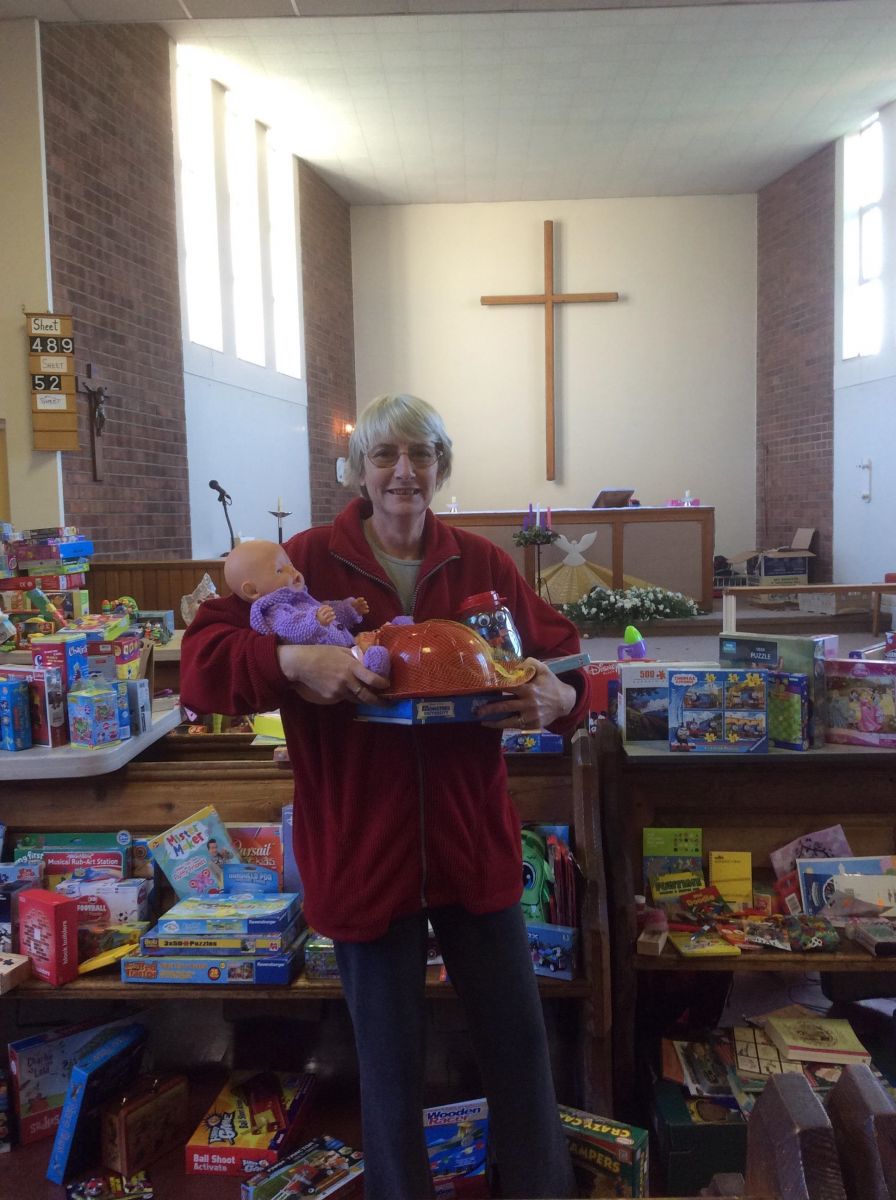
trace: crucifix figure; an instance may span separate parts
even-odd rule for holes
[[[606,303],[619,301],[618,292],[565,294],[554,292],[553,231],[553,221],[544,221],[544,294],[495,296],[481,296],[482,305],[525,305],[540,304],[544,306],[545,340],[546,478],[550,481],[556,478],[555,436],[554,305],[566,303]]]

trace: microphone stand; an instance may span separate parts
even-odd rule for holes
[[[236,545],[234,533],[228,511],[228,507],[232,502],[225,492],[219,492],[218,499],[222,506],[229,533],[230,544],[231,551]]]

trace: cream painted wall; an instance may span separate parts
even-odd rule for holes
[[[733,196],[352,208],[352,237],[357,391],[360,407],[381,391],[407,391],[422,395],[441,409],[456,445],[455,470],[436,507],[456,494],[461,510],[511,508],[534,500],[557,507],[589,506],[600,487],[633,486],[643,505],[661,505],[687,490],[716,508],[716,548],[727,554],[754,545],[755,513],[756,196]],[[558,475],[552,484],[544,480],[544,322],[541,307],[482,307],[479,295],[540,293],[543,280],[543,223],[555,220],[555,290],[571,292],[619,291],[618,304],[566,306],[556,317]]]
[[[15,186],[0,187],[0,260],[3,264],[3,287],[0,291],[0,362],[3,366],[3,386],[0,392],[0,416],[6,423],[12,522],[19,527],[54,525],[63,521],[60,454],[32,451],[31,409],[24,310],[40,312],[52,309],[47,222],[38,23],[31,20],[9,20],[0,23],[0,161],[6,181],[15,180]]]

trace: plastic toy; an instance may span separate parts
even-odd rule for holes
[[[623,642],[617,646],[617,660],[628,659],[632,660],[643,659],[647,658],[647,651],[646,644],[639,630],[634,625],[630,625],[625,628]]]
[[[224,564],[225,580],[233,592],[251,604],[250,625],[260,634],[276,634],[281,641],[297,645],[327,644],[352,648],[357,643],[349,628],[358,624],[369,609],[366,599],[362,597],[320,602],[308,593],[304,578],[291,562],[282,546],[268,541],[254,540],[241,543],[230,552]],[[369,669],[385,676],[389,675],[389,652],[385,646],[374,645],[363,650],[363,663]]]
[[[525,919],[543,922],[547,920],[547,912],[553,881],[553,870],[548,859],[545,840],[540,834],[532,830],[524,829],[522,833],[523,869],[523,892],[521,903]]]

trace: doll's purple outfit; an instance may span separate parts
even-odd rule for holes
[[[250,624],[255,631],[262,634],[276,634],[282,641],[292,644],[327,644],[352,647],[355,639],[348,629],[360,623],[361,617],[348,600],[321,602],[313,598],[304,586],[299,589],[284,587],[260,597],[251,604]],[[316,614],[322,603],[329,603],[337,616],[330,625],[321,625]]]
[[[300,645],[322,644],[353,647],[356,641],[348,628],[360,624],[362,619],[349,600],[317,601],[308,592],[307,587],[297,588],[284,587],[260,597],[252,603],[250,611],[250,626],[259,634],[274,634],[283,642]],[[389,677],[389,660],[387,647],[373,646],[364,652],[363,663],[371,671]],[[330,604],[336,615],[334,621],[327,625],[320,624],[316,614],[322,603]]]

